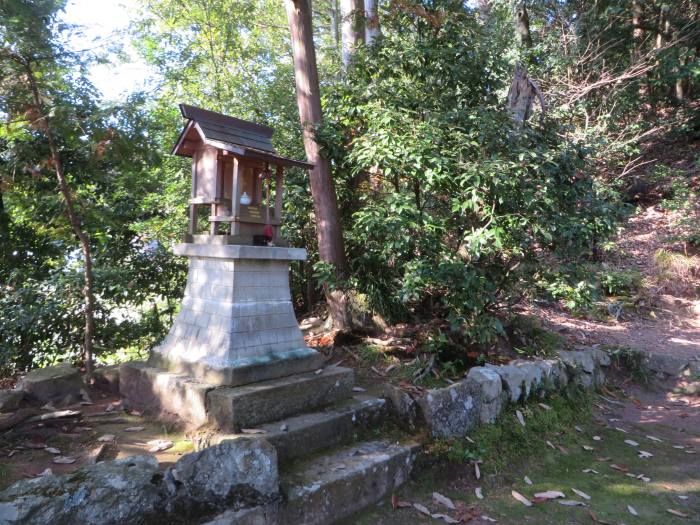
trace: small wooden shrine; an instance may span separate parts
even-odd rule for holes
[[[172,151],[176,155],[192,158],[192,187],[189,202],[189,229],[184,241],[190,243],[261,245],[286,246],[286,241],[279,236],[282,209],[284,168],[289,167],[312,168],[313,164],[283,157],[277,154],[271,142],[273,128],[180,103],[180,110],[187,122]]]

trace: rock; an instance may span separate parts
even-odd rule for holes
[[[610,366],[611,362],[611,358],[608,352],[598,349],[594,349],[592,348],[587,351],[589,351],[594,361],[597,365],[602,367],[606,367]]]
[[[561,361],[554,359],[541,359],[534,362],[540,369],[542,373],[542,380],[545,390],[562,390],[568,383],[568,376],[566,371],[566,367]]]
[[[15,390],[0,390],[0,412],[6,412],[13,411],[19,408],[21,401],[25,398],[25,393],[21,390],[13,389]]]
[[[390,412],[394,417],[401,428],[410,432],[414,432],[421,425],[420,412],[417,402],[411,395],[400,388],[388,383],[384,385],[382,395],[388,402]]]
[[[183,506],[189,510],[206,509],[243,508],[268,503],[277,499],[279,494],[279,485],[276,449],[264,439],[248,438],[240,438],[188,454],[179,459],[174,466],[165,473],[165,483],[174,502],[174,509],[178,510]]]
[[[27,397],[42,404],[50,403],[55,406],[63,406],[79,402],[82,398],[81,391],[85,389],[85,385],[78,369],[67,363],[33,370],[18,383],[18,388],[26,393]]]
[[[433,437],[447,438],[464,436],[467,432],[475,426],[479,419],[479,408],[474,394],[477,386],[474,382],[463,380],[445,388],[428,390],[426,394],[417,400],[423,417]]]
[[[0,523],[10,525],[18,524],[29,525],[60,525],[79,524],[83,525],[142,524],[161,511],[165,497],[158,468],[158,463],[153,457],[135,456],[125,459],[106,462],[83,468],[73,473],[61,476],[49,475],[18,482],[0,494]]]
[[[524,389],[524,397],[527,398],[542,388],[542,370],[535,362],[524,360],[514,360],[509,364],[522,370],[525,376],[523,383]]]
[[[650,371],[660,373],[671,376],[678,376],[688,364],[689,362],[688,358],[684,358],[671,355],[657,354],[650,354],[649,356],[648,367]]]
[[[120,365],[116,365],[106,366],[97,368],[94,370],[93,375],[94,386],[101,390],[112,393],[119,393],[119,375]]]
[[[562,350],[558,352],[560,358],[565,365],[571,369],[578,371],[582,371],[588,374],[593,374],[595,367],[595,363],[593,356],[589,350],[575,351],[566,351]]]
[[[491,369],[483,367],[475,367],[470,369],[467,375],[467,381],[471,381],[475,386],[475,395],[478,399],[479,415],[479,421],[483,424],[493,423],[501,412],[506,395],[503,391],[502,383],[500,375]]]
[[[270,525],[280,522],[280,511],[278,502],[268,504],[256,507],[237,510],[228,510],[212,519],[207,520],[201,525]]]
[[[503,389],[507,394],[510,401],[516,403],[524,396],[526,391],[524,385],[526,378],[525,372],[521,369],[515,366],[507,365],[498,366],[487,364],[486,367],[496,372],[501,377]]]

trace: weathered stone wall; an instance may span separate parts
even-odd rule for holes
[[[422,396],[412,396],[405,392],[400,394],[393,391],[387,396],[395,416],[400,420],[408,420],[414,428],[420,421],[426,425],[431,435],[436,438],[461,437],[477,425],[493,423],[508,403],[519,403],[534,397],[543,397],[548,393],[564,389],[570,383],[585,389],[590,389],[601,386],[605,380],[604,369],[610,365],[610,356],[603,351],[591,348],[577,351],[560,351],[558,359],[515,360],[505,365],[489,365],[471,368],[466,378],[445,388],[430,389]]]

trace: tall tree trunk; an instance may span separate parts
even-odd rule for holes
[[[291,36],[296,85],[297,100],[307,159],[315,165],[310,174],[310,182],[315,214],[319,254],[321,261],[334,265],[337,279],[343,280],[347,274],[347,265],[336,197],[328,161],[322,154],[314,136],[314,128],[322,122],[322,115],[318,75],[313,38],[311,13],[308,0],[284,0]],[[347,298],[344,292],[326,287],[324,290],[335,327],[339,329],[346,329],[350,327]]]
[[[94,281],[91,250],[88,236],[82,229],[80,219],[77,214],[70,188],[63,169],[58,147],[55,141],[51,120],[45,109],[38,86],[35,75],[30,63],[26,61],[22,61],[32,93],[33,102],[43,126],[48,143],[51,156],[51,160],[65,204],[65,211],[74,233],[79,240],[84,260],[84,280],[83,293],[85,305],[84,309],[85,323],[83,349],[83,357],[87,375],[91,376],[93,369],[94,310]]]
[[[330,23],[331,21],[330,29],[331,33],[336,49],[341,45],[340,28],[340,20],[341,16],[340,11],[339,0],[331,0],[330,5],[331,5],[330,14]]]
[[[364,0],[365,14],[365,41],[367,45],[371,45],[375,39],[382,35],[378,13],[378,0]]]
[[[522,127],[530,115],[532,106],[536,98],[540,101],[543,117],[546,111],[546,106],[544,98],[536,83],[529,77],[526,66],[518,61],[515,66],[513,79],[507,98],[507,107],[513,120],[518,127]],[[517,6],[515,17],[515,23],[516,33],[520,36],[521,46],[529,50],[532,46],[532,40],[529,23],[529,18],[524,1]]]
[[[342,57],[345,68],[347,68],[358,45],[362,43],[365,37],[364,26],[364,0],[340,0],[341,15],[342,23]]]
[[[478,17],[482,24],[488,25],[490,21],[493,4],[493,0],[477,0],[476,3],[478,13]]]

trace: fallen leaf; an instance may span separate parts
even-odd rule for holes
[[[595,448],[589,445],[581,445],[584,450],[589,451],[593,451],[594,449]]]
[[[649,452],[643,450],[639,450],[638,452],[638,456],[643,459],[647,459],[653,457],[653,454]]]
[[[609,457],[598,457],[597,456],[596,461],[603,462],[608,462],[612,459]]]
[[[55,455],[59,455],[61,453],[59,449],[52,447],[46,447],[44,450],[50,453]]]
[[[599,474],[599,472],[594,469],[590,468],[587,468],[582,470],[583,473],[588,473]]]
[[[591,498],[591,496],[590,496],[584,492],[579,490],[575,488],[570,489],[576,494],[586,500],[590,500]]]
[[[166,440],[162,440],[156,439],[158,440],[152,440],[146,443],[150,445],[149,452],[155,453],[167,450],[173,447],[174,443],[171,441]]]
[[[339,463],[334,465],[333,464],[332,470],[342,470],[346,468],[346,465],[343,463]]]
[[[546,444],[551,448],[555,450],[556,450],[556,447],[548,440],[546,440]]]
[[[413,507],[421,513],[428,516],[432,516],[431,512],[423,505],[419,503],[413,503]]]
[[[115,435],[109,434],[105,434],[97,439],[98,442],[111,442],[115,440]]]
[[[37,475],[37,477],[41,477],[53,475],[53,473],[51,469],[50,468],[46,468],[46,469]]]
[[[578,506],[585,507],[588,506],[584,503],[579,501],[573,500],[560,500],[557,502],[561,505],[568,506]]]
[[[688,515],[680,511],[674,509],[668,508],[670,509],[666,509],[667,512],[676,516],[684,518],[690,517]]]
[[[583,429],[580,426],[576,425],[574,427],[577,432],[582,433],[583,433]]]
[[[676,449],[682,450],[685,449],[685,446],[681,445],[673,445],[673,448]]]
[[[533,484],[531,480],[528,476],[524,476],[524,482],[529,485],[531,485]]]
[[[313,373],[316,375],[318,375],[322,373],[323,372],[323,368],[317,370]]]
[[[629,433],[624,429],[619,427],[615,427],[615,430],[619,431],[623,433]]]
[[[542,408],[547,411],[551,411],[552,409],[552,407],[544,403],[541,403],[541,402],[537,404]]]
[[[437,492],[433,492],[432,497],[434,502],[439,504],[451,510],[456,510],[456,507],[451,499]]]
[[[359,393],[364,392],[367,390],[363,388],[358,386],[356,386],[352,388],[352,391],[355,392]]]
[[[556,447],[558,450],[564,454],[568,454],[568,451],[564,446],[557,444]]]
[[[280,431],[287,432],[289,427],[287,423],[283,423],[280,427]]]
[[[549,491],[541,492],[534,494],[534,497],[539,499],[546,500],[561,498],[566,498],[565,494],[559,491],[551,490]]]
[[[646,438],[653,441],[658,442],[663,442],[663,440],[657,437],[650,435],[646,435]]]
[[[131,410],[129,413],[134,416],[142,416],[143,414],[143,412],[136,410]]]
[[[637,447],[639,444],[639,443],[635,441],[630,439],[627,439],[623,442],[633,447]]]
[[[263,429],[243,428],[242,430],[241,428],[241,433],[245,434],[249,434],[253,435],[258,434],[265,434],[268,432],[267,431]]]
[[[477,480],[479,480],[481,476],[479,465],[476,461],[474,464],[475,472],[475,476]]]
[[[58,456],[53,459],[53,463],[60,464],[71,464],[76,462],[76,459],[71,457],[65,456]]]
[[[524,504],[525,506],[530,507],[532,506],[532,502],[524,496],[518,492],[512,489],[511,493],[513,497],[514,498],[518,501]]]
[[[595,435],[591,438],[595,441],[600,441],[603,439],[600,436],[596,435]]]
[[[523,415],[521,411],[520,410],[516,410],[515,412],[518,420],[521,425],[521,426],[525,427],[525,423]]]
[[[630,505],[627,505],[628,512],[633,515],[636,516],[638,516],[638,514],[635,508]]]
[[[437,514],[431,514],[431,517],[437,519],[441,519],[447,523],[453,524],[460,523],[460,520],[457,520],[447,515],[439,513],[435,513]]]
[[[629,469],[628,469],[622,465],[612,464],[611,463],[610,468],[623,472],[629,472]]]
[[[398,498],[395,493],[392,493],[391,498],[391,503],[392,507],[394,510],[398,508]]]
[[[465,438],[468,442],[472,444],[476,444],[475,441],[468,436],[465,436]]]
[[[139,432],[144,430],[146,428],[142,426],[136,426],[134,427],[129,427],[124,430],[127,432]]]
[[[686,500],[689,499],[689,496],[685,495],[678,495],[678,498],[682,500]]]
[[[488,522],[496,523],[497,521],[497,520],[486,515],[481,515],[481,519]]]
[[[484,499],[484,498],[481,487],[476,487],[475,490],[475,494],[477,498],[481,500]]]

